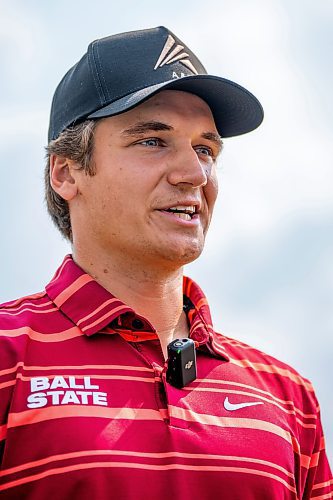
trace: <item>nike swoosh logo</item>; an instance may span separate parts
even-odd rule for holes
[[[247,407],[264,404],[263,402],[248,402],[236,404],[230,403],[230,402],[227,396],[224,401],[224,408],[229,411],[233,411],[241,409]]]

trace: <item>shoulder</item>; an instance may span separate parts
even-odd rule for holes
[[[12,356],[15,360],[19,352],[23,353],[31,331],[39,331],[40,325],[44,322],[48,312],[55,309],[54,305],[44,291],[26,296],[21,298],[4,303],[0,305],[0,348],[3,354],[1,359],[1,363],[13,363]]]
[[[36,293],[13,300],[0,304],[0,330],[4,328],[7,323],[14,325],[15,323],[20,324],[28,317],[32,315],[28,313],[36,313],[43,309],[47,306],[52,304],[45,291]]]
[[[22,305],[23,304],[32,302],[35,303],[46,296],[46,292],[44,291],[43,291],[35,293],[25,296],[21,297],[20,298],[5,302],[0,304],[0,311],[5,310],[10,310],[14,308],[16,308]]]
[[[300,406],[306,406],[310,412],[314,412],[318,410],[318,403],[312,383],[305,377],[300,374],[296,369],[287,363],[277,358],[243,342],[221,334],[217,334],[224,346],[229,356],[231,364],[241,373],[246,374],[245,376],[255,381],[256,385],[277,396],[287,400],[297,401]]]

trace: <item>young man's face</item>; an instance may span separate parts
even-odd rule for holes
[[[85,240],[96,246],[96,251],[108,252],[133,262],[139,260],[152,265],[165,266],[180,266],[197,258],[201,253],[218,191],[215,164],[221,145],[212,114],[207,104],[197,96],[179,91],[162,91],[134,109],[117,116],[103,119],[98,123],[95,132],[93,159],[97,174],[91,178],[80,171],[79,192],[72,213],[74,244],[80,240],[81,247]]]

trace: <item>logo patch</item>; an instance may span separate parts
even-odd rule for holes
[[[107,393],[99,391],[99,386],[92,384],[90,376],[84,376],[81,383],[76,382],[76,377],[72,376],[67,377],[61,376],[55,376],[54,378],[42,377],[33,377],[30,381],[30,387],[31,393],[27,399],[27,408],[40,408],[49,405],[66,405],[70,404],[83,405],[90,405],[107,406]]]
[[[263,402],[247,402],[236,404],[230,403],[230,402],[227,396],[224,401],[224,408],[229,411],[234,411],[247,407],[264,404]]]
[[[165,44],[157,61],[155,65],[154,70],[164,66],[166,64],[168,65],[174,62],[178,61],[197,75],[198,73],[197,71],[189,59],[189,54],[184,51],[183,52],[184,46],[177,44],[173,37],[169,35]]]

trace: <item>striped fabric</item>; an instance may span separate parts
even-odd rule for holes
[[[0,309],[0,441],[0,499],[90,499],[230,499],[253,500],[270,499],[333,499],[332,477],[326,457],[317,401],[310,383],[290,367],[259,351],[214,331],[207,302],[200,288],[188,278],[184,278],[184,291],[191,336],[196,343],[198,378],[184,389],[177,389],[166,383],[164,359],[155,330],[149,322],[109,293],[74,263],[68,255],[44,292],[4,304]]]

